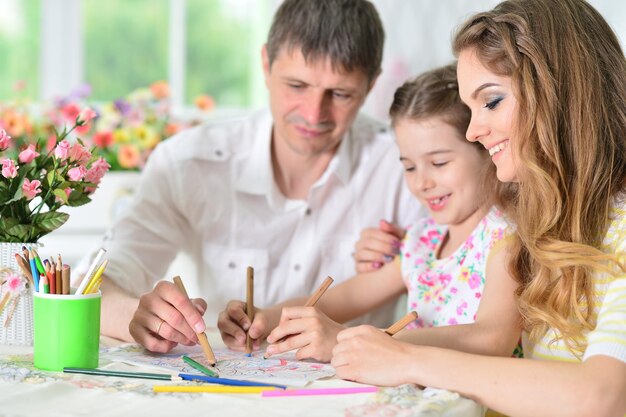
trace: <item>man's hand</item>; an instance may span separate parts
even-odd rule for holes
[[[277,318],[272,320],[273,315],[271,309],[263,310],[255,308],[255,312],[253,322],[251,323],[246,313],[246,302],[237,300],[231,300],[227,305],[225,310],[220,313],[218,317],[218,327],[223,340],[226,346],[232,350],[241,351],[245,350],[247,332],[253,340],[253,350],[258,350],[262,341],[263,341],[271,329],[271,323],[277,321]]]
[[[164,353],[169,351],[179,344],[190,346],[198,343],[197,333],[204,332],[206,327],[202,317],[208,305],[201,299],[188,299],[173,283],[166,281],[160,281],[152,291],[141,296],[138,307],[129,325],[129,330],[134,340],[150,351]]]

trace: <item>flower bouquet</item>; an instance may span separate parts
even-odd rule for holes
[[[0,343],[32,344],[32,296],[28,287],[28,279],[19,273],[20,269],[14,255],[22,250],[23,244],[35,246],[41,237],[57,229],[67,221],[69,215],[59,210],[62,206],[80,206],[91,201],[90,196],[95,190],[110,166],[103,158],[95,155],[93,149],[88,149],[79,138],[70,142],[70,134],[76,129],[86,126],[97,114],[87,107],[77,115],[71,128],[31,143],[14,141],[4,128],[0,129]],[[21,324],[10,323],[17,308],[16,322]],[[21,277],[23,285],[16,281],[16,277]]]

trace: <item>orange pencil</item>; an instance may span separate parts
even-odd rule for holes
[[[44,260],[45,274],[49,283],[50,294],[56,294],[56,279],[54,273],[54,271],[50,262],[46,259]]]
[[[406,315],[402,318],[386,329],[385,332],[391,336],[395,335],[398,332],[406,327],[410,323],[414,321],[418,318],[418,314],[413,310]]]
[[[198,338],[208,363],[212,366],[215,366],[216,360],[205,333],[197,333]],[[174,276],[173,280],[175,284],[184,295],[189,298],[188,294],[185,288],[181,278],[178,276]]]

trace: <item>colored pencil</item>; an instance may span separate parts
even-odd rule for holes
[[[66,295],[70,294],[70,266],[68,265],[62,265],[62,294]]]
[[[332,277],[328,276],[316,291],[309,298],[304,305],[306,307],[311,307],[315,306],[318,301],[333,282],[334,281]],[[286,336],[275,342],[274,344],[283,342],[292,336]],[[263,356],[267,360],[271,355],[266,352]]]
[[[273,387],[281,389],[286,389],[286,386],[274,384],[263,383],[246,380],[239,380],[201,375],[187,374],[182,373],[178,375],[184,380],[197,380],[210,383],[223,385],[234,386],[260,386]]]
[[[52,275],[51,270],[51,265],[49,260],[45,258],[44,263],[45,273],[48,280],[50,290],[50,294],[56,294],[56,280],[54,276]]]
[[[218,377],[220,376],[216,372],[205,367],[196,361],[187,356],[182,356],[182,358],[185,362],[201,372],[212,377]]]
[[[59,294],[63,294],[62,289],[62,268],[61,270],[62,265],[60,263],[60,255],[58,255],[58,262],[52,262],[54,269],[55,278],[56,282],[56,293]]]
[[[254,303],[253,299],[254,289],[254,269],[248,265],[247,272],[247,295],[246,312],[251,324],[254,318]],[[246,353],[249,357],[251,354],[253,345],[253,341],[248,332],[246,332]]]
[[[232,394],[236,393],[243,394],[252,394],[277,389],[273,387],[255,386],[214,386],[208,385],[192,386],[170,385],[156,385],[152,387],[154,392],[171,392],[194,393],[217,393]]]
[[[378,391],[378,387],[372,387],[354,387],[332,388],[306,389],[302,389],[280,390],[263,392],[262,397],[279,397],[302,396],[334,395],[340,395],[364,393],[373,393]]]
[[[91,278],[82,293],[83,294],[88,294],[92,293],[95,284],[102,275],[108,264],[108,259],[103,261]]]
[[[168,374],[151,373],[133,372],[109,370],[66,367],[62,370],[66,373],[83,374],[108,376],[132,378],[147,379],[159,380],[178,381],[183,380],[180,376]]]
[[[198,339],[207,360],[210,365],[215,366],[216,360],[213,352],[207,338],[206,334],[204,332],[200,333],[197,333]],[[184,295],[189,298],[188,294],[185,288],[181,278],[178,276],[174,276],[173,280],[175,284]]]
[[[34,283],[34,287],[35,291],[40,291],[40,282],[39,284],[40,276],[39,272],[37,269],[35,260],[33,255],[32,254],[32,250],[28,252],[30,253],[29,257],[29,263],[31,268],[31,272],[33,277]]]
[[[92,262],[85,275],[81,281],[76,291],[76,294],[82,294],[90,280],[91,280],[92,276],[95,272],[97,267],[98,267],[103,256],[105,255],[106,251],[105,249],[101,248]]]
[[[307,301],[305,304],[306,307],[310,307],[315,306],[321,297],[333,282],[334,280],[329,275],[316,291]]]
[[[45,269],[40,257],[36,249],[31,249],[32,254],[35,260],[37,268],[40,273],[45,273]]]
[[[34,283],[32,275],[32,271],[30,270],[30,266],[27,260],[23,257],[17,253],[14,254],[15,258],[22,273],[30,282],[31,284],[35,284]]]
[[[384,331],[391,336],[395,335],[398,332],[406,327],[410,323],[417,319],[419,317],[415,311],[411,311],[401,319],[396,322]]]

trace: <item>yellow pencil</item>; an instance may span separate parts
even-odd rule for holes
[[[91,279],[83,291],[82,294],[90,294],[94,287],[95,282],[100,278],[104,271],[108,263],[108,259],[105,259],[100,266],[96,271]]]
[[[208,385],[192,386],[170,385],[153,385],[153,392],[172,392],[195,393],[236,393],[247,394],[260,393],[264,391],[276,390],[276,387],[271,387],[261,386],[257,387],[251,386],[214,386]]]
[[[101,276],[97,278],[93,284],[89,292],[84,292],[87,294],[93,294],[97,293],[102,282],[103,277]]]

